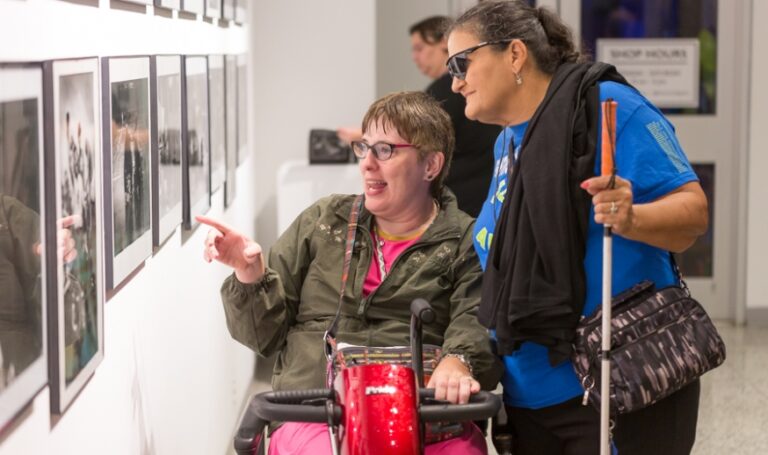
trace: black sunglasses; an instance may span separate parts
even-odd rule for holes
[[[468,59],[468,55],[477,50],[488,45],[503,44],[511,42],[514,39],[506,39],[502,40],[499,40],[483,42],[462,51],[456,53],[448,58],[446,63],[449,73],[453,78],[457,78],[461,80],[465,79],[469,61]]]

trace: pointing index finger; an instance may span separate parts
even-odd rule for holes
[[[196,215],[196,220],[201,223],[209,226],[219,231],[223,234],[226,234],[232,231],[233,229],[227,225],[219,221],[209,217],[201,215]]]

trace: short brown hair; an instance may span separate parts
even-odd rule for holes
[[[438,44],[445,36],[452,23],[452,19],[446,16],[433,16],[424,19],[412,25],[409,30],[410,35],[417,33],[426,44]]]
[[[449,169],[454,149],[455,141],[453,128],[450,117],[435,99],[423,92],[396,92],[387,95],[374,102],[369,108],[364,117],[362,124],[362,132],[366,133],[372,125],[379,124],[385,132],[387,127],[391,126],[406,140],[418,148],[420,160],[425,159],[428,153],[434,152],[443,153],[445,159],[443,167],[440,173],[433,181],[430,187],[431,195],[439,201],[442,194],[443,185]]]

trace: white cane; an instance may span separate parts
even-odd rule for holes
[[[603,237],[602,312],[602,339],[601,368],[600,455],[611,455],[610,400],[610,380],[611,362],[610,358],[611,340],[611,322],[612,310],[611,306],[612,290],[612,232],[610,224],[605,224]],[[615,176],[616,171],[614,159],[615,155],[616,125],[616,111],[617,103],[610,98],[602,103],[602,118],[601,175],[610,175]],[[610,214],[614,214],[616,210],[616,202],[611,202]],[[613,187],[614,179],[612,178],[609,188]]]

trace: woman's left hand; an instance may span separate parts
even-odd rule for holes
[[[435,388],[435,398],[439,400],[444,400],[456,404],[464,404],[469,402],[469,398],[471,394],[479,392],[481,388],[479,382],[472,377],[467,367],[458,359],[454,357],[444,357],[435,369],[426,388]]]
[[[593,196],[592,201],[594,208],[594,219],[597,224],[609,225],[615,234],[625,234],[631,231],[634,222],[633,199],[632,187],[630,182],[618,176],[615,177],[615,187],[611,189],[608,188],[611,177],[607,175],[587,179],[581,183],[581,187]]]

